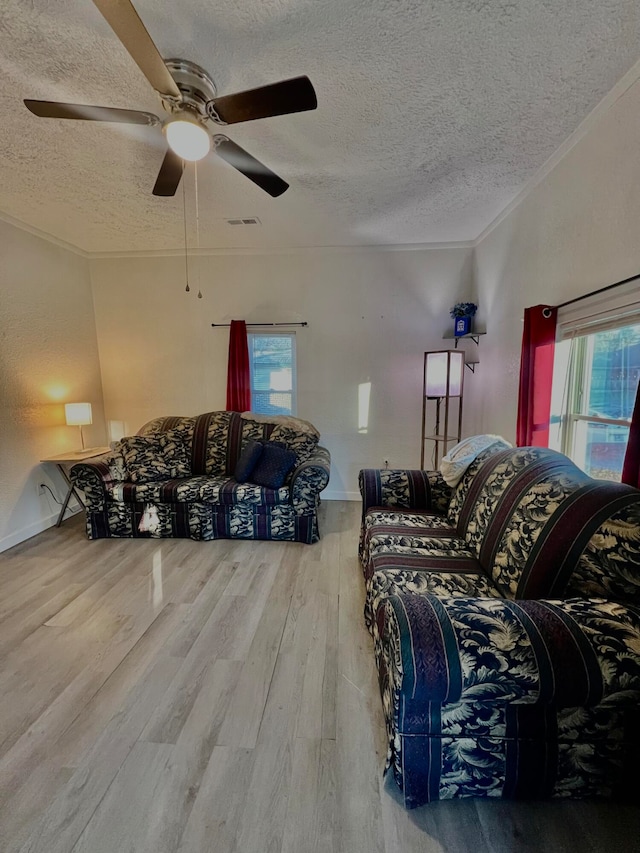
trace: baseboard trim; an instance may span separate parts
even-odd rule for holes
[[[322,500],[332,500],[355,501],[361,501],[361,494],[357,491],[324,490],[320,496]]]
[[[1,553],[35,536],[56,524],[59,512],[55,512],[31,524],[0,539],[0,553]],[[65,516],[65,521],[82,510],[78,509],[74,511],[68,510]]]

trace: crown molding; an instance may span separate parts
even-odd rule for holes
[[[559,163],[626,93],[640,78],[640,59],[628,71],[601,100],[570,135],[525,184],[522,188],[485,229],[478,236],[473,242],[475,248],[521,204],[530,193],[548,176]]]
[[[472,249],[476,241],[450,241],[397,244],[364,244],[288,247],[245,247],[189,248],[189,257],[206,257],[228,255],[243,255],[258,256],[263,255],[304,254],[318,252],[325,252],[337,254],[365,251],[388,252],[423,251],[427,250]],[[150,250],[88,251],[14,217],[0,210],[0,220],[10,225],[33,235],[88,260],[127,258],[184,257],[184,247]]]
[[[11,216],[5,212],[0,211],[0,220],[14,227],[31,234],[58,247],[66,250],[85,259],[90,259],[92,255],[74,244],[67,242],[23,221]]]
[[[320,252],[324,253],[341,254],[365,251],[390,252],[423,251],[427,250],[470,249],[474,247],[474,241],[446,242],[410,244],[373,244],[334,246],[274,247],[238,247],[189,249],[188,253],[189,257],[205,257],[227,255],[245,255],[249,256],[303,254]],[[87,257],[93,260],[98,259],[171,257],[184,257],[184,248],[171,249],[99,252],[88,253]]]

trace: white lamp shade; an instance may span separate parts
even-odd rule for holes
[[[210,152],[210,137],[206,130],[200,125],[194,121],[178,119],[167,123],[164,128],[168,144],[173,151],[184,160],[196,161],[205,157]]]
[[[67,403],[65,406],[65,416],[66,424],[72,426],[79,426],[92,424],[92,408],[90,403]]]
[[[427,397],[457,397],[461,396],[462,389],[464,362],[464,353],[453,351],[426,353],[425,393]]]

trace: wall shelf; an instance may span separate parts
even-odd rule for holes
[[[455,336],[452,331],[444,334],[442,339],[454,339],[456,342],[455,347],[456,349],[458,340],[471,339],[477,344],[479,343],[479,337],[487,334],[486,331],[481,332],[477,331],[471,332],[467,334],[463,335]]]
[[[479,338],[484,335],[486,335],[486,331],[476,331],[463,335],[455,336],[452,330],[443,334],[443,339],[448,340],[454,339],[454,348],[457,349],[459,340],[471,339],[476,345],[479,345]],[[475,373],[475,366],[480,363],[479,359],[465,360],[465,365],[470,369],[472,373]]]

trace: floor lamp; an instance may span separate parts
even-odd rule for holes
[[[441,449],[446,455],[448,443],[458,443],[461,439],[464,366],[464,352],[459,349],[424,353],[421,459],[421,468],[424,469],[425,455],[425,442],[429,440],[435,443],[434,465],[437,469]],[[435,427],[433,434],[427,434],[427,403],[430,399],[436,402]],[[457,400],[457,428],[454,427],[455,416],[452,410],[452,400]],[[449,433],[455,428],[455,433]]]

